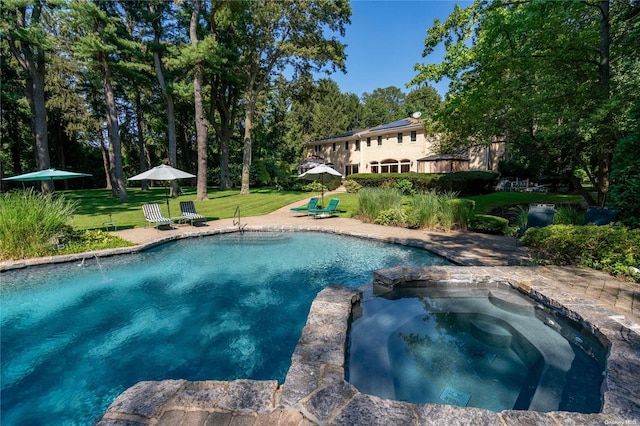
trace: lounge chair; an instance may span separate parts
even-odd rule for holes
[[[333,216],[335,215],[339,215],[339,211],[337,209],[340,199],[331,199],[329,204],[326,208],[316,209],[308,209],[309,215],[314,215],[314,218],[321,218]]]
[[[181,201],[180,204],[181,214],[182,218],[186,219],[190,222],[192,226],[196,222],[206,222],[206,217],[202,215],[197,213],[193,201]]]
[[[142,207],[143,213],[147,222],[153,224],[158,230],[160,226],[167,226],[171,227],[173,223],[171,219],[164,217],[161,212],[158,204],[154,203],[152,204],[143,204]]]
[[[299,212],[303,212],[309,214],[309,210],[311,209],[315,209],[316,208],[319,201],[318,197],[314,197],[309,200],[308,204],[304,206],[291,208],[290,211],[295,213]]]

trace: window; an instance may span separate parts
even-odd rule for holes
[[[369,137],[367,137],[366,141],[366,145],[367,147],[371,147],[371,138]]]
[[[356,140],[355,143],[355,151],[359,151],[360,149],[360,140]]]
[[[398,133],[397,136],[397,141],[400,145],[402,143],[403,135],[403,133]]]
[[[347,150],[348,152],[349,148],[349,142],[347,141],[345,141],[345,150]]]
[[[319,145],[315,145],[314,148],[314,152],[320,152],[320,147]]]
[[[382,136],[378,136],[377,141],[378,146],[382,146]]]
[[[411,136],[410,138],[411,142],[416,142],[417,138],[417,132],[415,131],[411,131]]]
[[[333,143],[332,146],[332,151],[336,151],[336,143]]]

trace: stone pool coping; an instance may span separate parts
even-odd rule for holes
[[[138,383],[119,396],[96,424],[100,426],[131,425],[203,425],[207,424],[296,425],[409,425],[476,424],[501,426],[510,425],[638,425],[640,414],[640,336],[620,320],[620,315],[593,301],[565,292],[554,283],[554,275],[540,268],[520,267],[479,267],[436,266],[419,268],[398,267],[375,271],[374,284],[393,287],[409,281],[439,286],[453,285],[485,286],[496,283],[502,286],[507,284],[530,296],[554,310],[562,312],[581,324],[611,346],[603,386],[603,408],[601,413],[587,414],[557,411],[548,413],[508,410],[497,413],[483,409],[431,404],[415,404],[384,399],[361,393],[344,379],[348,329],[352,307],[362,298],[362,290],[333,285],[321,290],[312,304],[308,318],[292,357],[292,363],[282,386],[275,381],[237,380],[230,382],[210,381],[190,382],[183,380]]]

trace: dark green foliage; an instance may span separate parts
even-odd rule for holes
[[[632,228],[640,228],[640,165],[638,160],[640,151],[640,130],[638,130],[626,138],[621,140],[617,146],[615,151],[612,164],[611,181],[609,192],[611,203],[618,209],[620,222]],[[637,105],[635,113],[636,119],[640,121],[640,105]]]
[[[640,282],[640,274],[636,272],[640,265],[640,229],[631,229],[621,226],[612,225],[600,226],[590,225],[586,226],[553,225],[543,228],[530,228],[521,239],[522,243],[530,249],[538,260],[552,265],[578,265],[606,271],[615,275],[623,276],[636,282]]]
[[[470,219],[469,224],[469,229],[473,231],[482,233],[504,235],[508,229],[509,223],[507,219],[495,216],[487,215],[475,215]]]
[[[411,183],[413,189],[417,192],[425,192],[431,190],[435,190],[439,192],[456,192],[462,195],[466,195],[479,194],[491,192],[496,185],[499,177],[498,172],[488,171],[467,171],[465,172],[460,172],[441,174],[409,173],[369,174],[354,174],[349,176],[350,179],[355,181],[364,187],[384,187],[386,186],[397,187],[398,183],[405,181]]]
[[[91,250],[98,250],[110,248],[124,247],[134,245],[117,236],[101,230],[72,230],[70,227],[64,236],[64,247],[57,253],[61,254],[85,252]]]
[[[535,173],[526,165],[524,159],[510,159],[498,162],[498,170],[502,178],[518,178],[523,179],[530,178],[534,177]]]

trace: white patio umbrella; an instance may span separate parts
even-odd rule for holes
[[[172,167],[168,165],[158,165],[158,166],[127,179],[130,180],[146,180],[169,181],[186,178],[192,178],[197,176]],[[170,218],[169,193],[167,192],[166,201],[168,210],[168,214]]]
[[[299,178],[311,181],[317,181],[321,183],[322,187],[322,204],[324,207],[324,184],[334,182],[334,181],[343,179],[342,174],[337,171],[329,166],[324,164],[315,167],[298,176]]]

